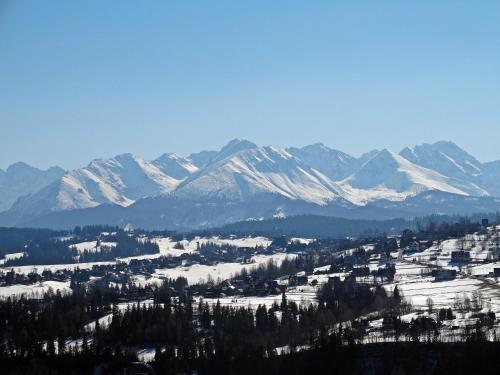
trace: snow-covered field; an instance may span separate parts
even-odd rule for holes
[[[93,252],[98,252],[102,250],[100,249],[107,248],[113,248],[117,246],[117,242],[100,242],[99,245],[97,241],[86,241],[88,242],[83,242],[72,245],[70,245],[70,249],[71,248],[77,249],[78,253],[83,253],[84,251]]]
[[[278,295],[272,295],[261,297],[254,296],[250,297],[240,297],[206,298],[197,299],[196,302],[200,302],[207,303],[211,306],[216,305],[218,300],[222,306],[230,306],[236,308],[242,307],[255,309],[260,305],[266,306],[266,308],[271,308],[275,303],[279,305],[282,300],[282,294]],[[300,306],[307,306],[310,304],[317,304],[317,288],[309,286],[304,286],[290,289],[285,293],[287,300],[295,302]]]
[[[53,272],[60,270],[89,269],[96,265],[109,265],[118,262],[129,262],[134,259],[153,259],[162,256],[179,256],[185,253],[192,253],[196,251],[198,242],[203,243],[213,242],[219,244],[227,244],[239,247],[247,247],[254,248],[258,246],[268,247],[271,241],[263,237],[251,237],[228,239],[220,239],[217,237],[210,238],[196,238],[191,241],[182,241],[185,249],[174,249],[176,242],[168,238],[156,238],[152,240],[160,246],[160,253],[156,254],[149,254],[138,256],[123,258],[119,258],[115,261],[93,262],[64,264],[44,265],[37,265],[17,266],[0,268],[0,271],[7,272],[13,269],[18,273],[23,274],[34,272],[41,274],[45,270],[50,270]],[[89,241],[73,245],[79,252],[88,251],[99,251],[99,246],[96,249],[97,241]],[[13,259],[21,257],[25,253],[17,253],[13,254],[8,254],[6,259]],[[100,246],[116,246],[115,242],[103,242]],[[258,262],[262,258],[256,257]],[[4,263],[0,259],[0,265]],[[225,274],[224,269],[221,274]],[[231,268],[235,266],[227,266]]]
[[[146,300],[139,302],[128,302],[120,303],[115,305],[118,310],[122,312],[126,311],[128,309],[133,307],[131,306],[148,307],[154,304],[153,300],[151,298],[150,300]],[[111,322],[113,314],[110,313],[102,317],[95,321],[88,324],[84,327],[86,331],[91,331],[95,330],[96,322],[98,322],[100,327],[108,327]]]
[[[47,281],[29,285],[16,285],[6,286],[0,287],[0,298],[4,299],[10,297],[19,297],[23,295],[28,298],[35,298],[40,297],[51,289],[55,292],[58,290],[63,294],[71,294],[72,292],[69,286],[69,282]]]
[[[226,239],[215,236],[208,238],[196,237],[190,241],[188,240],[174,241],[170,238],[167,237],[155,238],[151,241],[159,245],[161,255],[172,256],[179,256],[185,253],[193,253],[197,251],[198,247],[209,243],[213,243],[217,245],[228,245],[240,248],[252,248],[261,247],[266,248],[270,245],[272,241],[264,237],[254,237],[232,238]]]
[[[427,299],[431,297],[436,307],[452,307],[457,296],[461,297],[465,293],[468,295],[473,292],[481,289],[482,282],[478,280],[463,278],[448,281],[434,282],[432,277],[418,277],[418,279],[402,281],[397,282],[398,288],[408,302],[411,302],[416,308],[425,308]],[[392,292],[396,284],[385,285],[386,289]]]
[[[14,253],[6,254],[3,259],[0,259],[0,265],[2,265],[7,261],[21,258],[26,254],[23,252],[16,252],[18,253]]]
[[[28,274],[32,272],[42,274],[44,270],[49,270],[53,272],[60,270],[73,270],[78,268],[81,269],[89,269],[96,265],[114,264],[117,262],[88,262],[86,263],[57,264],[53,265],[35,265],[17,266],[0,268],[0,272],[7,272],[13,269],[16,273],[23,274]]]
[[[196,284],[211,279],[215,281],[227,279],[245,269],[249,270],[263,264],[265,264],[271,260],[279,264],[286,258],[293,258],[297,255],[280,253],[279,254],[269,255],[259,255],[252,257],[252,263],[247,264],[235,263],[219,263],[213,266],[196,264],[188,267],[182,267],[161,269],[157,269],[153,276],[158,277],[165,277],[172,278],[185,277],[188,281],[189,284]]]

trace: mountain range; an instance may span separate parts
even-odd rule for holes
[[[398,153],[387,150],[372,150],[357,158],[319,143],[299,148],[292,147],[284,149],[276,146],[259,146],[249,141],[234,139],[218,151],[204,151],[184,157],[168,152],[151,161],[129,154],[91,161],[86,167],[66,172],[57,167],[42,171],[18,162],[4,171],[0,170],[0,220],[1,226],[24,226],[66,228],[77,225],[96,224],[131,225],[135,227],[185,229],[216,226],[243,220],[260,220],[275,217],[309,214],[365,219],[385,219],[430,214],[460,214],[500,211],[500,161],[482,163],[454,143],[444,142],[407,147]]]

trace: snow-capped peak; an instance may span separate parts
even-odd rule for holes
[[[317,171],[307,166],[289,153],[276,146],[246,148],[217,161],[211,163],[207,168],[180,185],[176,192],[177,195],[185,197],[210,197],[225,198],[238,201],[245,200],[258,194],[267,193],[277,194],[289,199],[298,199],[317,204],[324,204],[339,197],[334,185],[328,178]]]
[[[288,148],[287,151],[309,165],[322,173],[334,181],[343,179],[352,173],[356,168],[358,166],[357,159],[343,152],[329,148],[322,143],[317,143],[299,148]]]
[[[257,148],[258,146],[250,141],[237,139],[233,139],[224,146],[220,150],[211,161],[212,164],[234,154],[244,150],[249,149]]]
[[[434,190],[463,195],[488,195],[485,191],[474,184],[461,181],[443,175],[437,172],[417,165],[390,150],[384,149],[365,162],[360,169],[340,183],[343,189],[349,193],[350,200],[362,204],[370,201],[384,198],[390,200],[402,200],[409,196],[413,196],[423,191]]]
[[[14,208],[19,211],[31,205],[39,206],[39,210],[54,211],[93,207],[105,203],[117,204],[123,206],[128,206],[138,199],[170,192],[181,182],[166,174],[153,163],[128,153],[106,159],[95,159],[86,167],[68,172],[56,182],[32,196],[22,200]],[[41,201],[46,203],[40,205]]]
[[[407,147],[400,152],[400,155],[412,162],[423,167],[434,170],[444,175],[467,180],[473,182],[477,182],[477,177],[482,174],[482,164],[476,159],[458,146],[452,142],[447,142],[441,141],[433,144],[424,144],[415,146],[411,148]]]
[[[156,166],[166,174],[178,180],[181,180],[196,172],[200,169],[189,160],[178,155],[174,153],[165,153],[158,158],[153,161],[153,164]]]

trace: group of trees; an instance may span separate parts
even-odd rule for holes
[[[465,217],[459,218],[456,222],[440,221],[430,221],[425,225],[419,225],[416,235],[418,239],[431,241],[448,239],[451,238],[458,238],[463,237],[467,234],[477,232],[480,228],[480,224],[476,221],[472,221],[470,218]]]
[[[193,363],[202,367],[218,362],[229,365],[238,359],[256,356],[262,360],[276,355],[276,348],[283,346],[313,345],[338,323],[395,303],[393,296],[388,296],[382,289],[356,283],[352,278],[334,285],[328,284],[318,293],[319,305],[299,306],[282,295],[281,302],[270,307],[260,306],[255,310],[251,308],[213,305],[201,302],[194,307],[185,280],[167,280],[164,285],[156,289],[152,303],[131,303],[125,309],[117,307],[121,294],[116,288],[89,286],[78,283],[73,284],[73,294],[64,296],[58,293],[48,293],[39,299],[30,300],[23,298],[0,301],[0,358],[10,363],[18,358],[40,358],[69,355],[75,360],[81,356],[104,357],[115,357],[124,353],[124,348],[134,346],[148,346],[157,348],[157,368],[174,368],[178,371],[194,370]],[[80,345],[67,346],[69,338],[80,339]],[[109,316],[109,324],[99,324],[99,318]],[[92,330],[87,326],[93,322]]]
[[[114,260],[116,258],[159,253],[159,248],[157,244],[146,240],[140,240],[135,236],[128,233],[122,230],[117,229],[113,234],[105,237],[106,241],[114,243],[112,246],[101,246],[102,239],[97,237],[95,248],[82,251],[78,251],[74,245],[80,241],[89,238],[86,231],[85,236],[68,239],[62,239],[53,236],[51,232],[46,233],[39,238],[26,242],[22,248],[25,255],[18,258],[6,260],[5,266],[41,265],[48,264],[61,264],[81,262],[93,262]],[[90,237],[94,241],[96,237]]]
[[[54,342],[57,340],[59,352],[64,352],[66,348],[66,340],[71,337],[81,337],[84,333],[84,326],[95,319],[101,316],[111,309],[111,304],[117,302],[117,296],[112,289],[98,289],[87,291],[83,288],[76,288],[72,294],[63,296],[59,293],[46,293],[43,298],[36,300],[23,298],[17,299],[10,298],[0,301],[0,352],[4,355],[27,357],[34,356],[42,351],[42,347],[46,343],[46,350],[50,355],[55,352]]]

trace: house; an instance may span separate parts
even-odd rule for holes
[[[341,278],[338,276],[330,276],[328,279],[328,285],[329,285],[334,288],[338,288],[341,284]]]
[[[484,218],[481,221],[481,228],[484,230],[486,230],[489,224],[489,220]]]
[[[475,316],[480,321],[482,325],[491,326],[495,323],[496,319],[496,314],[493,312],[489,312],[485,313],[480,313]]]
[[[404,253],[412,253],[419,252],[420,250],[420,246],[419,242],[415,241],[414,241],[404,249]]]
[[[461,250],[451,251],[451,260],[452,262],[463,263],[468,263],[470,260],[470,253],[469,251]]]
[[[308,282],[308,277],[304,275],[306,274],[302,274],[298,273],[300,274],[290,276],[289,279],[289,286],[295,286],[306,285]]]
[[[448,269],[434,269],[431,274],[434,278],[435,282],[452,280],[456,278],[456,270]]]
[[[273,281],[273,287],[285,287],[289,285],[289,280],[288,276],[283,276]]]
[[[495,267],[493,270],[493,276],[496,277],[500,277],[500,267]]]
[[[378,270],[374,271],[374,275],[391,280],[393,279],[395,274],[396,274],[396,268],[394,264],[386,264],[385,267],[378,268]]]
[[[370,274],[370,269],[367,267],[354,267],[351,272],[351,275],[355,277],[360,277],[369,276]]]

